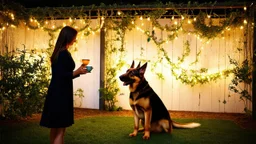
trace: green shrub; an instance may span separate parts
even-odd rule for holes
[[[0,119],[18,119],[24,117],[30,116],[35,113],[41,112],[44,104],[45,96],[47,92],[47,88],[49,84],[49,68],[46,64],[45,58],[42,55],[38,54],[34,51],[27,52],[25,48],[22,50],[18,50],[14,52],[10,52],[0,56],[0,104],[2,108],[0,112]]]

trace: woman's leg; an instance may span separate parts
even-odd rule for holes
[[[63,141],[62,139],[63,143],[64,144],[64,140],[65,132],[66,128],[64,128],[63,133],[63,138],[62,136]]]
[[[57,132],[57,128],[51,128],[50,131],[50,144],[54,144],[55,139]]]
[[[51,144],[64,144],[64,140],[65,128],[52,128],[51,131]]]

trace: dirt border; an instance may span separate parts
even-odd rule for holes
[[[244,114],[236,113],[222,113],[202,112],[182,111],[169,111],[171,115],[172,118],[181,118],[200,119],[214,119],[229,120],[233,121],[240,126],[245,129],[252,130],[256,130],[256,120],[252,120],[252,117],[248,116]],[[75,119],[79,119],[87,117],[104,116],[133,116],[133,112],[131,110],[113,111],[107,111],[94,109],[76,108],[75,107],[74,112]],[[0,125],[4,124],[11,124],[15,123],[32,121],[36,121],[40,122],[41,114],[35,114],[31,116],[33,117],[29,117],[19,120],[2,120],[0,121]]]

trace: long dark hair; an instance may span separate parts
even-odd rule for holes
[[[51,63],[54,63],[58,58],[59,52],[64,50],[66,49],[68,44],[69,44],[75,39],[78,32],[73,28],[69,26],[65,26],[60,32],[60,33],[56,42],[54,50],[51,57]]]

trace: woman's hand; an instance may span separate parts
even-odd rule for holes
[[[75,76],[81,74],[86,74],[88,72],[86,68],[84,67],[86,66],[81,65],[80,67],[73,72],[73,76]]]

